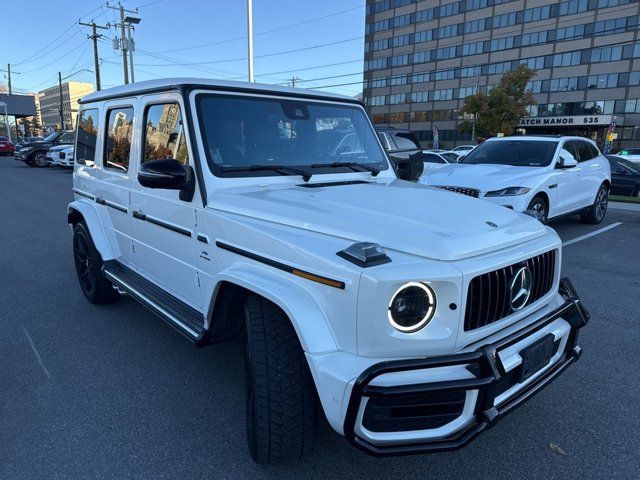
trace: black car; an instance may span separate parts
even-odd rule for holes
[[[392,128],[377,128],[376,130],[381,142],[396,170],[399,177],[405,180],[416,180],[422,175],[424,166],[422,149],[415,133],[408,130],[404,130]]]
[[[640,166],[624,158],[613,155],[605,155],[611,164],[611,175],[612,181],[611,194],[615,195],[619,195],[640,197]]]
[[[75,134],[73,130],[66,130],[64,131],[58,131],[53,133],[41,141],[29,142],[20,144],[16,149],[15,155],[17,160],[24,161],[28,166],[43,167],[48,165],[45,156],[48,149],[57,145],[70,145],[74,144]]]

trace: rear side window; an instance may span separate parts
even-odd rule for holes
[[[145,135],[144,150],[142,158],[142,163],[153,160],[164,159],[174,159],[185,165],[189,163],[188,152],[182,119],[179,104],[175,103],[167,103],[154,105],[147,107],[144,123],[145,127]]]
[[[103,164],[104,168],[127,173],[129,164],[131,147],[131,140],[133,125],[133,116],[134,112],[132,107],[125,107],[109,110],[107,116],[107,122],[105,154]]]
[[[95,163],[97,136],[99,125],[99,109],[88,109],[82,111],[79,116],[77,131],[77,140],[75,150],[75,162],[93,167]]]

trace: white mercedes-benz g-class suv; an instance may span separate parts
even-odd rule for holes
[[[76,272],[85,297],[95,304],[116,300],[122,291],[139,301],[200,347],[242,334],[245,342],[247,435],[251,455],[259,464],[298,459],[312,448],[318,403],[332,427],[363,451],[381,455],[440,451],[462,447],[553,380],[579,357],[578,332],[589,318],[570,282],[560,276],[561,242],[555,232],[531,217],[487,202],[397,179],[362,104],[350,97],[249,83],[189,79],[172,79],[143,82],[90,94],[82,100],[78,118],[73,185],[75,199],[68,207]]]

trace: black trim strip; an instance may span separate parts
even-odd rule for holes
[[[153,217],[146,216],[146,221],[155,225],[159,226],[188,237],[192,237],[192,233],[190,230],[174,225],[165,222],[161,220],[157,219]]]
[[[86,198],[88,198],[92,200],[95,200],[95,197],[92,195],[84,192],[75,188],[73,188],[72,191],[77,194]]]
[[[135,211],[132,212],[132,216],[135,218],[139,220],[145,221],[146,219],[146,215],[141,212],[133,210]]]
[[[340,281],[298,269],[280,262],[252,253],[222,242],[216,241],[216,246],[220,248],[273,267],[286,272],[323,284],[335,287],[333,288],[345,289],[345,283]]]
[[[107,206],[115,209],[119,211],[124,213],[128,213],[128,209],[119,205],[114,203],[107,200],[103,200],[103,204]]]

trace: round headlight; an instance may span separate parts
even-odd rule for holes
[[[401,332],[408,333],[414,332],[424,327],[432,318],[435,312],[436,306],[436,301],[435,294],[431,288],[424,284],[416,282],[409,282],[401,287],[393,296],[389,305],[388,312],[388,317],[392,326]]]

